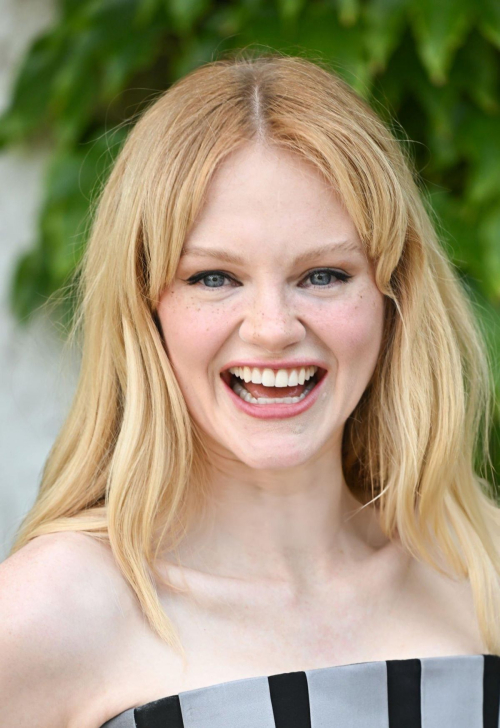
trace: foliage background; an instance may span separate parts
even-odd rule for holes
[[[136,115],[178,77],[234,48],[270,49],[328,62],[390,123],[398,138],[409,145],[426,196],[446,248],[476,304],[477,315],[489,343],[498,397],[491,446],[494,468],[500,471],[500,2],[490,0],[59,0],[59,18],[55,25],[32,44],[20,68],[10,105],[0,119],[0,147],[28,146],[49,137],[53,150],[46,174],[44,198],[35,239],[29,252],[19,258],[12,278],[11,307],[20,322],[26,322],[50,296],[65,289],[85,247],[90,208]],[[72,297],[60,294],[56,316],[67,322],[72,310]]]

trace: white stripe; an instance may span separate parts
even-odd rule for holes
[[[311,714],[311,728],[389,728],[388,708],[387,665],[385,661],[376,661],[337,666],[306,671],[308,683]]]
[[[480,655],[464,655],[460,656],[421,658],[422,671],[421,686],[422,728],[483,728],[483,691],[484,657]]]
[[[136,725],[134,717],[134,707],[123,712],[111,719],[101,726],[101,728],[136,728]]]
[[[207,687],[179,693],[179,697],[184,724],[184,728],[275,728],[274,716],[267,677],[255,677],[231,681]]]

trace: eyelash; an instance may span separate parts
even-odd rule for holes
[[[194,285],[211,275],[217,275],[235,282],[234,278],[226,273],[218,270],[208,270],[193,275],[187,279],[184,279],[188,285]],[[329,268],[320,268],[314,270],[307,274],[306,279],[317,273],[326,273],[337,277],[337,282],[341,284],[347,283],[352,276],[337,270]],[[223,288],[225,286],[204,286],[202,287],[208,290],[215,290]],[[330,288],[330,285],[313,285],[314,288]]]

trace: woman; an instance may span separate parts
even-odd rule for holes
[[[142,117],[129,136],[101,196],[82,272],[83,355],[81,377],[73,408],[47,462],[38,499],[25,520],[0,577],[3,669],[0,694],[5,725],[98,728],[166,727],[316,728],[498,726],[500,673],[498,511],[489,485],[474,472],[475,447],[481,432],[486,442],[491,402],[487,361],[469,304],[452,267],[441,250],[400,147],[371,109],[333,73],[303,59],[270,55],[251,59],[240,56],[202,66],[173,86]]]

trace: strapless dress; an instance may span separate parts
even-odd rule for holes
[[[101,728],[500,728],[500,655],[477,654],[365,662],[233,680],[183,692],[128,709],[106,722]]]

